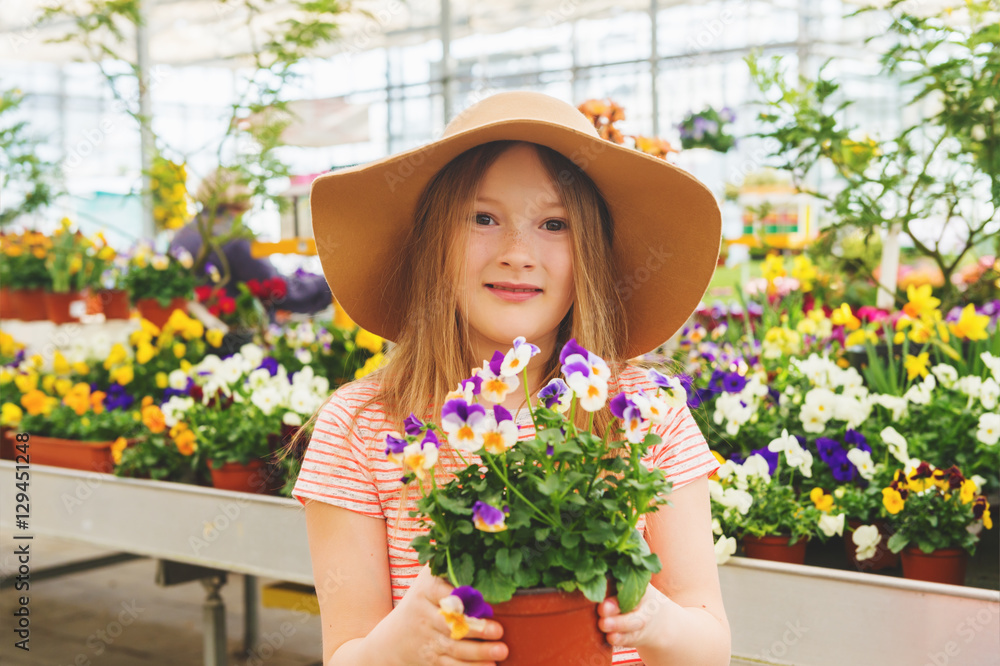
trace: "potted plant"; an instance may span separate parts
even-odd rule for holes
[[[732,123],[735,119],[735,114],[727,106],[719,110],[709,107],[701,111],[689,113],[678,126],[680,132],[682,149],[704,148],[723,153],[728,152],[735,144],[735,138],[725,129],[726,125]]]
[[[122,270],[116,261],[116,252],[107,243],[102,233],[98,232],[91,240],[83,255],[83,280],[87,293],[87,314],[103,313],[106,320],[129,318],[129,306],[128,295],[122,283]]]
[[[768,444],[766,452],[754,453],[741,463],[730,460],[723,464],[718,473],[719,480],[709,483],[713,506],[725,533],[738,533],[748,557],[800,564],[804,563],[806,543],[814,537],[826,538],[842,534],[845,520],[844,513],[832,514],[833,497],[821,487],[811,485],[807,500],[796,489],[794,483],[796,471],[805,479],[811,478],[813,458],[811,452],[803,448],[798,439],[784,430],[780,436]]]
[[[19,398],[23,414],[16,426],[19,430],[31,433],[31,461],[36,464],[51,465],[88,471],[111,472],[113,468],[112,445],[122,437],[127,444],[135,441],[142,434],[136,426],[138,413],[128,409],[108,409],[105,403],[108,393],[92,390],[89,384],[82,382],[71,384],[61,398],[35,388],[28,390]]]
[[[71,304],[82,299],[82,291],[87,285],[87,276],[84,269],[84,256],[91,243],[78,231],[70,232],[71,221],[67,218],[63,218],[61,226],[54,234],[51,248],[46,258],[45,266],[51,278],[50,290],[45,292],[45,302],[48,319],[58,324],[71,322],[75,319],[70,313]]]
[[[611,649],[596,625],[596,607],[614,588],[623,613],[635,607],[661,564],[636,528],[643,516],[666,503],[670,486],[659,469],[648,469],[642,459],[648,448],[661,442],[643,415],[665,414],[664,396],[677,390],[661,375],[665,388],[640,405],[622,393],[610,399],[610,410],[620,420],[601,438],[592,432],[593,416],[607,402],[607,365],[571,339],[560,353],[564,379],[555,379],[542,390],[534,407],[527,393],[527,363],[539,349],[519,337],[506,355],[499,352],[445,401],[440,426],[409,416],[405,433],[387,435],[387,456],[402,465],[404,482],[418,486],[417,514],[429,532],[411,541],[421,563],[429,564],[432,574],[447,578],[459,591],[473,589],[504,628],[504,639],[510,650],[507,663],[519,664],[543,642],[547,653],[558,652],[561,662],[611,663]],[[501,403],[521,373],[537,435],[533,440],[517,441],[515,424],[501,404],[485,408],[478,400]],[[446,444],[459,462],[450,470],[436,465],[439,451]],[[577,409],[590,412],[588,428],[577,427]]]
[[[893,552],[901,554],[904,576],[908,578],[963,585],[968,556],[975,553],[979,529],[993,527],[986,496],[978,495],[977,482],[965,478],[956,465],[947,469],[935,468],[924,461],[903,469],[897,469],[890,484],[882,489],[884,506],[891,516],[890,523],[893,534],[887,543]]]
[[[111,447],[115,465],[114,473],[119,476],[143,478],[196,484],[203,480],[204,462],[200,453],[196,434],[180,419],[195,403],[191,397],[174,395],[162,405],[156,406],[150,398],[142,408],[143,422],[146,427],[145,437],[133,446],[125,448],[119,446]]]
[[[4,237],[3,253],[5,257],[5,273],[4,285],[8,290],[8,302],[12,311],[10,315],[3,313],[5,317],[27,321],[45,320],[48,316],[46,311],[44,293],[51,285],[52,279],[46,267],[46,260],[52,244],[51,239],[43,234],[32,231],[26,231],[21,235],[10,234]]]
[[[175,308],[186,311],[186,303],[193,295],[196,280],[191,270],[193,259],[187,251],[181,251],[178,256],[154,254],[145,244],[140,244],[133,254],[127,272],[124,277],[124,283],[130,298],[139,310],[142,316],[158,326],[163,326]]]

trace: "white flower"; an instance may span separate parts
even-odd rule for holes
[[[464,387],[461,381],[456,389],[446,394],[445,401],[446,402],[456,399],[462,399],[471,404],[475,403],[474,386],[472,382],[465,382]]]
[[[295,350],[295,357],[302,363],[307,366],[312,363],[313,357],[312,352],[309,350],[304,348],[300,348]]]
[[[970,134],[971,138],[977,141],[984,141],[986,137],[986,132],[983,124],[978,124],[972,127]]]
[[[300,415],[295,412],[291,411],[286,411],[282,418],[282,423],[289,426],[296,427],[300,427],[302,424],[302,419]]]
[[[531,357],[539,353],[539,348],[531,343],[527,343],[524,336],[518,336],[513,342],[513,348],[507,352],[501,365],[500,375],[504,377],[509,377],[521,373],[527,366]]]
[[[994,413],[985,413],[980,416],[976,436],[981,443],[991,446],[996,445],[1000,439],[1000,414]]]
[[[926,405],[930,404],[932,396],[925,383],[917,383],[910,387],[905,393],[903,397],[910,402],[917,405]],[[932,375],[928,375],[928,378],[932,378]]]
[[[858,398],[847,395],[840,395],[835,403],[834,418],[841,420],[846,422],[849,428],[856,429],[869,418],[872,409],[872,405],[867,398]]]
[[[161,271],[166,270],[169,266],[169,257],[162,255],[154,255],[150,261],[150,265],[156,270]]]
[[[988,352],[981,352],[980,357],[991,372],[994,380],[1000,382],[1000,357],[994,356]]]
[[[846,514],[842,513],[836,516],[828,514],[824,514],[819,518],[818,527],[825,536],[830,537],[837,535],[842,535],[845,523]]]
[[[273,411],[280,403],[280,396],[277,391],[269,387],[265,387],[252,393],[250,397],[252,403],[266,415],[270,415]]]
[[[160,407],[164,417],[164,422],[167,427],[173,427],[181,420],[183,416],[195,403],[193,398],[186,396],[180,396],[174,395]]]
[[[995,408],[1000,398],[1000,385],[991,377],[982,382],[979,395],[979,399],[985,409],[990,410]]]
[[[403,467],[405,471],[412,471],[417,477],[421,479],[425,478],[426,471],[432,468],[436,463],[438,459],[438,446],[432,442],[412,442],[404,447],[402,455]]]
[[[881,536],[878,529],[875,525],[862,525],[855,530],[852,536],[852,540],[856,547],[856,558],[859,562],[873,557],[881,540]]]
[[[955,387],[957,390],[973,399],[978,398],[982,387],[983,381],[980,377],[972,375],[962,376],[956,383]]]
[[[737,544],[735,537],[720,536],[716,542],[714,547],[717,565],[724,565],[732,555],[736,552]]]
[[[888,426],[881,431],[880,436],[887,445],[891,454],[900,462],[907,463],[909,459],[906,439],[892,427]]]
[[[873,479],[875,472],[875,467],[872,461],[870,452],[856,448],[852,448],[846,454],[848,459],[857,469],[862,478],[868,481]]]
[[[449,444],[462,452],[467,452],[471,453],[479,450],[483,445],[483,437],[487,423],[486,413],[475,410],[469,413],[467,420],[463,420],[458,414],[451,414],[442,417],[441,426],[446,433]]]
[[[186,388],[188,380],[188,374],[184,371],[180,369],[175,369],[168,374],[168,385],[171,389],[178,390],[183,390]]]
[[[302,322],[297,328],[298,338],[299,342],[304,345],[309,345],[316,341],[316,334],[314,329],[309,322]]]
[[[667,415],[667,405],[658,397],[660,392],[650,394],[641,389],[632,399],[634,403],[638,406],[643,419],[659,424],[664,423]]]
[[[223,382],[229,386],[236,384],[242,376],[245,368],[243,359],[240,354],[236,354],[224,360],[216,371],[215,376],[217,380]]]
[[[939,364],[932,367],[931,371],[944,388],[953,388],[958,378],[957,370],[953,366],[946,364]]]
[[[978,495],[982,493],[983,486],[987,480],[985,478],[979,475],[973,475],[971,478],[976,487],[975,494]]]
[[[728,508],[734,508],[742,515],[746,515],[753,503],[753,497],[747,491],[736,488],[726,488],[718,502]]]
[[[252,343],[246,343],[240,347],[239,353],[251,370],[258,368],[261,364],[265,356],[265,351],[259,345]]]
[[[187,269],[191,269],[193,265],[193,257],[189,251],[185,249],[181,249],[176,256],[177,260],[183,268]]]
[[[507,395],[517,389],[521,385],[516,374],[504,375],[502,371],[498,374],[494,374],[488,362],[484,361],[482,368],[474,370],[474,375],[483,379],[480,389],[480,396],[487,401],[497,404],[501,403],[506,399]]]
[[[721,500],[724,494],[724,490],[721,483],[713,479],[709,479],[708,482],[710,498],[721,503]]]
[[[721,479],[726,479],[733,475],[735,475],[740,466],[731,460],[726,460],[717,471],[717,476]]]
[[[783,429],[781,436],[771,441],[768,445],[768,450],[772,452],[785,452],[791,449],[799,449],[801,448],[796,438],[788,433],[787,429]]]
[[[269,372],[266,368],[257,368],[250,373],[247,378],[247,384],[252,391],[263,387],[271,383],[272,378]]]
[[[805,432],[815,434],[821,433],[825,428],[826,422],[823,418],[823,415],[815,406],[805,405],[800,412],[800,418]]]
[[[882,394],[875,394],[872,398],[873,402],[891,411],[893,421],[898,421],[907,415],[909,402],[906,398]]]
[[[716,518],[712,518],[712,528],[713,534],[722,536],[723,532],[720,521]]]
[[[288,407],[296,412],[300,414],[310,414],[320,406],[321,398],[301,387],[297,387],[291,393],[288,399]]]
[[[753,454],[747,458],[740,467],[740,469],[744,477],[758,477],[762,479],[766,482],[770,480],[770,475],[769,466],[767,460],[759,454]]]
[[[513,420],[507,420],[497,423],[494,415],[490,414],[491,410],[487,410],[487,416],[483,430],[483,449],[492,454],[498,454],[503,453],[514,446],[517,442],[518,434],[518,427]]]
[[[805,449],[800,449],[800,456],[794,459],[788,458],[790,464],[796,467],[804,477],[811,478],[811,469],[813,462],[813,456],[811,452]]]
[[[579,399],[581,408],[589,412],[596,412],[604,407],[607,399],[608,388],[607,381],[599,375],[592,373],[586,377],[582,372],[575,372],[565,379],[567,384]]]

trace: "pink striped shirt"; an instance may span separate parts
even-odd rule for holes
[[[397,530],[396,525],[401,496],[400,467],[385,457],[385,434],[394,428],[386,421],[386,411],[376,402],[360,415],[354,430],[348,430],[351,419],[361,405],[375,394],[378,387],[376,381],[362,379],[340,386],[324,406],[316,422],[292,495],[302,502],[314,499],[372,517],[391,521],[387,536],[392,602],[394,606],[400,601],[421,568],[415,553],[408,545],[413,538],[425,532],[407,512],[414,509],[419,492],[411,488]],[[664,422],[653,426],[654,430],[663,440],[662,444],[650,448],[643,460],[648,467],[662,469],[675,490],[699,478],[714,473],[718,465],[688,408],[684,407],[670,409]],[[625,366],[619,377],[619,389],[630,395],[642,389],[652,393],[656,388],[639,367]],[[643,664],[635,649],[617,649],[614,656],[614,664]],[[530,421],[519,427],[518,440],[526,440],[534,438],[534,428]],[[645,516],[641,516],[638,527],[645,531]]]

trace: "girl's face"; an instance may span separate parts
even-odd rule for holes
[[[541,348],[540,358],[548,358],[555,346],[558,327],[574,301],[572,236],[567,218],[555,187],[533,146],[521,142],[502,153],[485,173],[476,200],[465,259],[465,276],[459,287],[459,306],[469,321],[474,349],[486,361],[494,350],[506,351],[518,335]]]

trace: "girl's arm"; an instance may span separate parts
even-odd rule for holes
[[[385,521],[311,499],[306,503],[305,512],[316,591],[321,613],[323,652],[323,663],[327,666],[495,666],[495,661],[507,658],[507,647],[501,642],[502,626],[489,619],[483,629],[473,629],[464,640],[451,640],[449,626],[439,611],[439,601],[453,590],[446,582],[431,575],[428,567],[424,566],[400,603],[393,609]]]
[[[664,666],[668,664],[701,665],[709,666],[729,664],[731,653],[730,630],[723,603],[714,550],[707,478],[701,477],[670,494],[670,504],[647,516],[647,540],[652,551],[660,556],[662,571],[655,575],[639,607],[624,615],[619,615],[616,601],[606,601],[600,605],[600,628],[607,633],[612,644],[636,647],[646,666]]]

